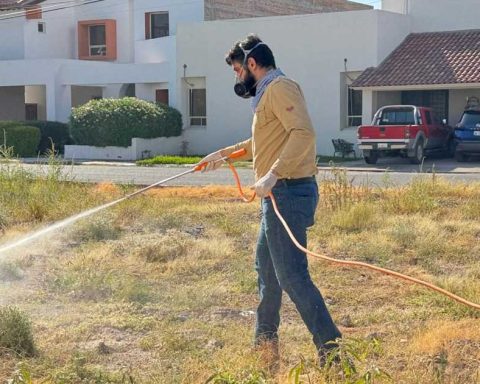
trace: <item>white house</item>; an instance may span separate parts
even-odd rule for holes
[[[251,32],[257,33],[273,50],[279,67],[302,86],[317,134],[317,151],[322,154],[333,154],[331,139],[340,137],[355,143],[357,127],[362,123],[369,124],[375,111],[383,105],[415,102],[436,108],[452,124],[457,122],[468,96],[480,96],[480,33],[476,30],[480,16],[479,0],[383,0],[381,10],[356,11],[295,16],[270,17],[253,19],[180,24],[177,33],[177,63],[189,66],[185,79],[179,64],[177,76],[179,104],[184,115],[188,116],[186,92],[190,87],[206,89],[206,127],[186,126],[184,135],[195,153],[205,153],[225,145],[244,139],[249,136],[252,112],[248,103],[233,94],[234,75],[222,59],[234,41]],[[379,84],[367,82],[372,71],[388,81]],[[402,84],[390,83],[402,73],[413,74]],[[442,75],[442,71],[453,72],[448,77]],[[407,43],[413,39],[415,43],[409,47]],[[356,84],[356,79],[368,69]],[[433,76],[420,76],[428,73]]]
[[[480,14],[477,0],[443,0],[383,0],[381,10],[343,0],[307,1],[284,0],[259,2],[224,0],[75,0],[62,5],[56,0],[18,2],[11,0],[0,0],[0,11],[3,2],[28,7],[27,11],[11,9],[0,12],[0,120],[32,118],[67,121],[71,108],[97,97],[120,97],[131,94],[143,99],[168,103],[181,111],[184,118],[184,132],[181,140],[188,142],[189,153],[206,153],[249,136],[252,113],[248,102],[233,94],[234,74],[224,61],[225,54],[234,42],[254,31],[273,49],[279,67],[302,85],[317,134],[317,147],[320,154],[332,154],[331,138],[340,138],[355,141],[357,124],[369,123],[376,108],[388,104],[412,100],[437,107],[454,124],[468,96],[480,96],[480,58],[479,35],[476,31]],[[422,76],[440,61],[451,76],[438,76]],[[177,152],[181,149],[177,143],[162,151]],[[459,38],[462,42],[454,53],[452,47]],[[424,38],[435,43],[423,45]],[[401,59],[401,67],[393,65]],[[461,30],[469,30],[466,37]],[[401,77],[406,72],[412,76]]]
[[[177,103],[195,103],[186,110],[201,110],[205,100],[202,91],[189,91],[187,96],[176,94],[184,89],[178,86],[177,76],[188,72],[189,68],[177,63],[176,29],[179,23],[187,25],[205,20],[226,19],[270,15],[340,11],[354,9],[368,9],[372,7],[344,0],[314,1],[281,0],[259,4],[229,0],[196,0],[182,1],[160,0],[75,0],[64,2],[53,0],[0,0],[0,120],[12,119],[19,120],[41,119],[67,121],[72,107],[80,105],[93,98],[135,96],[147,100],[167,103],[184,110],[185,106]],[[188,127],[191,122],[205,125],[205,118],[195,120],[185,119]],[[169,151],[179,151],[177,147]],[[191,149],[198,150],[193,144]]]

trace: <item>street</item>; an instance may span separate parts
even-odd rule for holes
[[[423,167],[410,164],[404,159],[380,159],[379,163],[374,166],[367,165],[361,160],[344,163],[338,167],[347,169],[348,178],[356,185],[366,184],[375,185],[383,185],[387,182],[394,185],[402,185],[408,183],[413,179],[422,175],[430,178],[433,170],[437,176],[447,179],[453,182],[475,182],[480,181],[480,164],[476,162],[458,163],[449,159],[434,159],[425,161]],[[123,184],[150,185],[160,180],[165,179],[188,170],[188,167],[180,166],[167,166],[139,167],[131,163],[118,163],[86,162],[80,165],[65,165],[62,171],[70,179],[81,182],[107,182]],[[234,185],[234,180],[229,168],[222,168],[214,172],[195,173],[179,179],[171,181],[166,185]],[[243,185],[251,185],[253,181],[253,173],[251,169],[245,168],[237,168]],[[332,168],[326,164],[319,164],[318,181],[332,176]],[[37,164],[21,164],[26,169],[35,173],[45,173],[45,165]]]

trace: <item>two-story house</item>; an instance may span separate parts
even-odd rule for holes
[[[356,143],[358,124],[369,124],[378,108],[390,104],[413,104],[431,107],[452,126],[458,121],[469,97],[480,98],[480,9],[478,0],[382,0],[382,9],[293,16],[282,16],[183,24],[177,29],[177,62],[189,66],[185,80],[181,66],[177,66],[178,95],[185,99],[178,102],[184,116],[188,116],[186,92],[195,82],[205,84],[206,102],[206,128],[186,124],[184,135],[194,153],[204,153],[249,137],[252,112],[249,103],[237,97],[233,91],[234,75],[222,59],[225,52],[235,40],[249,32],[255,31],[270,45],[276,56],[277,65],[289,76],[298,81],[304,91],[312,121],[317,133],[317,153],[332,155],[333,151],[331,139],[340,138]]]
[[[205,80],[191,77],[190,82],[181,80],[190,73],[189,63],[177,60],[178,45],[176,36],[178,24],[191,25],[223,19],[228,20],[265,16],[370,9],[371,7],[343,0],[306,0],[302,1],[286,0],[262,2],[248,2],[229,0],[193,0],[187,1],[155,0],[76,0],[61,2],[54,0],[0,0],[0,119],[30,120],[37,119],[68,121],[71,108],[82,104],[93,98],[136,96],[142,99],[167,103],[184,111],[186,126],[206,126],[206,101]],[[230,42],[218,48],[223,52],[230,46]],[[238,32],[237,39],[250,31]],[[206,55],[200,52],[199,60]],[[212,39],[208,44],[215,44]]]
[[[340,137],[352,141],[356,139],[356,127],[363,122],[369,123],[377,108],[390,103],[415,103],[433,107],[453,125],[469,96],[480,97],[480,56],[478,24],[480,13],[476,0],[463,0],[461,8],[457,0],[382,0],[382,10],[344,0],[282,0],[261,2],[226,0],[74,0],[62,2],[55,0],[34,1],[0,0],[0,119],[42,119],[67,121],[72,108],[93,98],[133,96],[148,100],[168,103],[181,111],[184,118],[183,140],[188,141],[190,152],[205,153],[249,136],[252,112],[248,103],[233,94],[234,74],[224,61],[225,53],[235,41],[252,32],[258,33],[273,49],[279,66],[302,85],[317,134],[318,153],[332,153],[331,139]]]

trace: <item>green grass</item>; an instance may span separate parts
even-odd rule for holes
[[[139,166],[151,166],[159,164],[164,165],[168,164],[177,165],[189,165],[196,164],[204,157],[196,156],[155,156],[157,157],[141,160],[139,160],[135,163]]]
[[[198,163],[202,160],[203,156],[158,156],[153,158],[135,161],[138,166],[170,165],[193,165]],[[236,162],[235,166],[240,168],[251,167],[252,165],[251,161],[245,161],[243,162]]]
[[[162,188],[133,199],[60,232],[43,242],[18,250],[0,263],[0,301],[4,306],[15,304],[30,322],[37,352],[31,359],[13,355],[1,356],[0,382],[10,379],[57,384],[77,383],[205,383],[209,378],[216,383],[309,383],[389,382],[384,373],[391,375],[394,382],[428,384],[478,381],[480,330],[478,326],[479,313],[421,288],[369,271],[339,267],[310,258],[311,276],[322,292],[337,323],[349,315],[352,326],[339,325],[347,340],[338,354],[356,359],[357,371],[316,369],[315,353],[310,336],[291,301],[285,296],[282,309],[281,344],[282,365],[277,378],[267,372],[251,343],[257,299],[254,253],[259,220],[259,203],[245,204],[237,200],[234,187]],[[420,178],[406,186],[354,187],[345,171],[335,169],[322,183],[316,224],[309,230],[309,248],[333,257],[366,261],[433,282],[470,300],[480,302],[479,234],[480,211],[474,202],[480,201],[479,184],[451,184],[436,178]],[[8,241],[32,229],[118,197],[129,189],[109,185],[80,185],[56,176],[40,180],[11,165],[0,169],[1,242]],[[39,215],[25,209],[40,198]]]

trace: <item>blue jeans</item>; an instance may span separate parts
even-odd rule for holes
[[[282,290],[287,293],[295,305],[308,329],[313,336],[313,341],[318,350],[329,347],[324,344],[341,336],[329,313],[321,294],[313,283],[309,274],[306,254],[298,249],[291,240],[282,224],[277,218],[270,198],[262,198],[262,218],[256,253],[256,270],[258,274],[258,281],[260,301],[257,311],[255,338],[257,343],[263,340],[276,340],[278,336]],[[272,190],[280,211],[299,243],[306,247],[307,243],[306,229],[314,224],[314,215],[318,200],[318,187],[316,182],[313,178],[297,184],[292,184],[288,181],[280,180]]]

